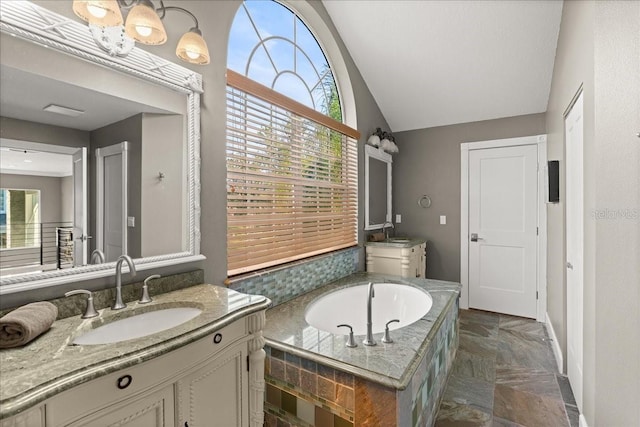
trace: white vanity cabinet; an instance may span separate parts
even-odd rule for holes
[[[245,427],[262,425],[263,418],[264,376],[264,339],[262,335],[265,313],[261,311],[240,319],[202,338],[150,360],[105,375],[57,394],[36,407],[10,418],[0,421],[0,427],[50,427],[69,426],[76,427],[133,426],[137,427],[178,426],[192,427],[213,425]]]
[[[399,276],[405,278],[425,278],[426,268],[426,242],[419,241],[406,244],[380,243],[366,245],[366,268],[368,272],[386,274]]]

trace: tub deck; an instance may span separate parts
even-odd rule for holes
[[[357,273],[322,287],[268,310],[266,326],[263,332],[268,346],[356,376],[381,385],[403,391],[410,383],[424,356],[429,350],[443,322],[445,315],[456,302],[462,288],[459,283],[425,279],[404,279],[394,276],[366,273]],[[413,285],[428,291],[433,299],[433,306],[426,316],[411,325],[392,331],[392,337],[395,342],[390,344],[381,343],[382,333],[374,334],[377,345],[373,347],[364,346],[362,342],[363,336],[356,336],[357,348],[349,348],[345,346],[346,336],[330,334],[308,325],[304,320],[305,309],[313,300],[328,292],[360,283],[367,283],[371,281],[378,282],[388,281]],[[366,317],[366,301],[353,303],[353,310],[361,310]],[[335,318],[336,323],[341,323],[339,314]]]

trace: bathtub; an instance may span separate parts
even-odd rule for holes
[[[307,308],[305,314],[305,321],[310,325],[320,330],[335,334],[348,334],[348,328],[339,328],[338,324],[347,324],[351,326],[355,335],[366,335],[368,287],[368,282],[332,291],[312,301]],[[405,284],[384,282],[385,283],[373,282],[375,296],[372,300],[372,330],[374,334],[384,332],[386,323],[392,320],[400,320],[389,324],[389,329],[394,330],[410,325],[422,318],[428,313],[434,303],[430,294],[426,291],[417,287]]]
[[[456,352],[458,339],[458,300],[461,286],[457,283],[425,279],[408,279],[373,273],[357,273],[300,295],[267,311],[264,332],[266,357],[265,376],[268,397],[265,403],[265,421],[269,424],[285,421],[292,425],[317,425],[319,421],[309,414],[339,419],[347,425],[365,424],[403,427],[432,426]],[[376,346],[362,345],[366,329],[367,285],[370,281],[374,283],[375,296],[372,301],[372,313]],[[348,329],[336,327],[342,322],[352,322],[356,329],[356,347],[346,347]],[[391,325],[393,343],[382,343],[384,323],[396,317],[405,323]],[[305,408],[297,411],[291,408]]]

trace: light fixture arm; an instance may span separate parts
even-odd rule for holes
[[[196,29],[199,29],[199,24],[197,19],[194,14],[187,10],[183,8],[174,6],[165,6],[163,5],[163,1],[161,1],[161,6],[159,9],[155,9],[159,12],[161,12],[160,17],[160,19],[164,19],[166,12],[167,11],[171,10],[175,11],[179,11],[183,13],[188,15],[194,20]]]
[[[162,21],[165,17],[166,11],[170,10],[179,11],[190,16],[194,20],[196,29],[199,29],[199,24],[197,19],[195,15],[189,11],[183,8],[174,6],[164,6],[164,0],[159,0],[161,6],[156,9],[151,0],[147,1],[152,5],[154,9],[158,14],[159,17]],[[120,7],[124,9],[129,9],[139,3],[139,0],[117,0]]]

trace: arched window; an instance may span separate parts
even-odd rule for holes
[[[233,23],[229,39],[227,81],[227,239],[228,275],[235,275],[355,245],[357,241],[357,141],[359,133],[343,123],[343,115],[334,75],[322,49],[310,30],[293,11],[275,1],[246,1],[240,6]]]

